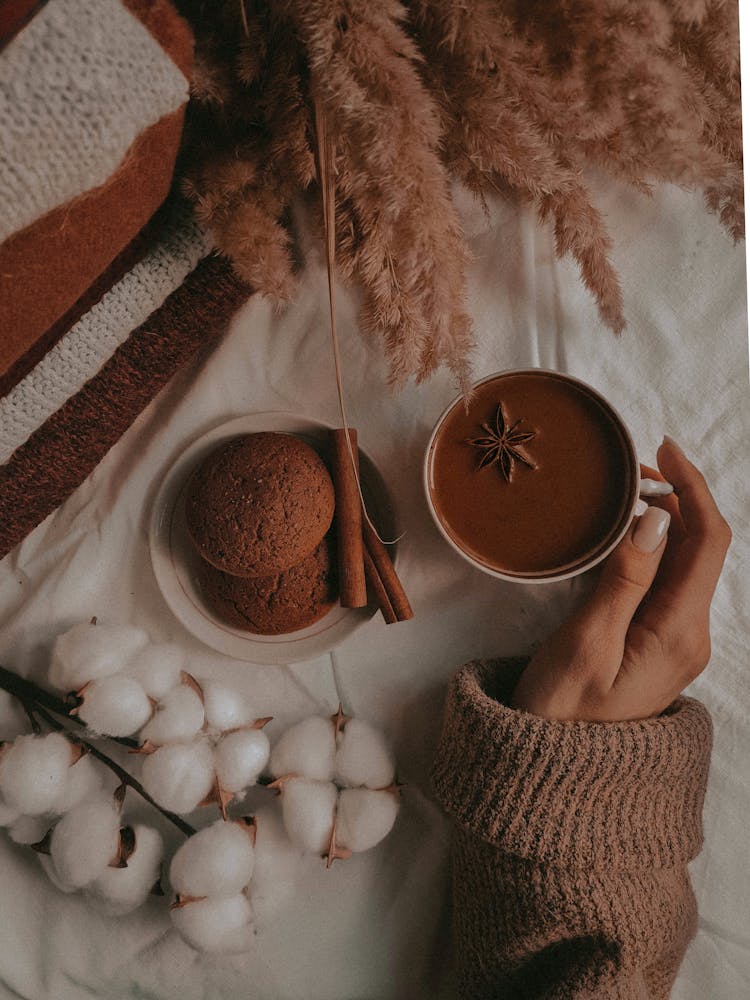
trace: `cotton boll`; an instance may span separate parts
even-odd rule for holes
[[[336,840],[338,845],[349,848],[353,852],[365,851],[375,846],[390,832],[399,810],[399,803],[396,796],[390,792],[361,788],[343,789],[339,798],[337,813]]]
[[[333,779],[336,744],[333,724],[329,718],[312,716],[293,726],[285,732],[273,748],[268,767],[275,778],[285,774],[296,774],[320,781],[329,781]]]
[[[282,794],[282,814],[285,828],[292,841],[306,851],[321,854],[328,850],[334,819],[338,792],[335,786],[329,782],[325,782],[294,778],[285,783]]]
[[[38,815],[51,811],[55,803],[63,793],[71,760],[71,748],[69,743],[60,733],[52,733],[44,736],[28,735],[18,737],[11,746],[5,748],[0,756],[0,790],[8,806],[28,815]]]
[[[208,939],[203,947],[197,944],[192,945],[207,954],[220,955],[238,955],[249,952],[252,948],[254,934],[252,924],[246,923],[225,932],[215,943],[211,943],[214,939]]]
[[[127,625],[104,625],[85,622],[75,626],[57,638],[53,648],[49,676],[50,683],[63,691],[76,691],[89,681],[114,674],[123,669],[130,659],[149,642],[149,637],[145,631],[135,626]]]
[[[170,867],[170,880],[175,892],[182,896],[200,896],[227,897],[236,895],[249,883],[253,872],[255,855],[250,832],[238,822],[220,820],[187,839],[175,854]]]
[[[15,843],[25,845],[39,844],[51,828],[52,822],[49,817],[20,815],[9,827],[8,832],[10,837]]]
[[[203,726],[205,717],[202,701],[193,689],[185,685],[179,685],[168,692],[158,706],[157,710],[140,734],[143,741],[148,741],[158,746],[177,743],[185,743],[193,739]]]
[[[11,806],[7,803],[2,795],[0,795],[0,827],[6,827],[11,825],[21,815],[20,810]]]
[[[290,840],[280,819],[275,810],[265,808],[256,814],[257,826],[255,848],[255,865],[249,887],[249,895],[255,919],[261,924],[296,896],[299,872],[304,854],[301,848]]]
[[[251,724],[255,719],[248,702],[242,694],[217,682],[208,681],[202,684],[206,722],[211,729],[223,732]]]
[[[252,912],[249,902],[243,893],[228,897],[220,898],[213,897],[192,902],[171,911],[172,920],[179,933],[194,947],[201,951],[218,954],[234,953],[249,950],[252,938],[252,929],[251,924]]]
[[[49,856],[42,854],[37,854],[38,859],[47,876],[54,886],[62,892],[68,894],[72,893],[77,891],[77,887],[70,885],[62,880],[56,873],[53,862]]]
[[[269,760],[270,745],[267,737],[262,730],[252,729],[229,733],[220,740],[214,750],[215,767],[220,786],[227,791],[237,793],[253,785]]]
[[[133,828],[135,839],[135,847],[127,862],[127,868],[115,868],[107,867],[89,886],[87,891],[95,905],[99,910],[113,916],[118,916],[133,911],[145,902],[160,875],[160,867],[163,855],[163,841],[161,836],[154,828],[137,823]]]
[[[185,667],[187,658],[184,652],[178,645],[170,643],[149,644],[137,653],[127,666],[127,674],[138,681],[150,697],[159,700],[163,699],[170,689],[179,686],[182,672]]]
[[[86,886],[100,875],[118,852],[120,822],[118,812],[108,800],[92,802],[84,802],[74,807],[62,817],[53,830],[50,845],[50,853],[57,875],[65,884],[79,888]]]
[[[88,754],[84,754],[68,770],[67,780],[61,796],[55,803],[52,812],[59,814],[66,813],[74,806],[86,799],[91,798],[99,792],[102,786],[102,776],[92,757]]]
[[[78,717],[94,732],[117,737],[129,736],[138,731],[151,717],[153,708],[145,691],[137,681],[125,675],[118,674],[90,682],[83,693],[83,701],[78,712]]]
[[[215,778],[213,752],[205,740],[190,744],[176,744],[162,747],[143,759],[142,782],[146,790],[163,808],[176,813],[184,813],[192,811],[207,797],[213,786]]]
[[[395,775],[395,766],[393,757],[381,733],[368,723],[352,717],[338,736],[338,744],[335,759],[335,781],[345,787],[355,787],[365,786],[375,789],[385,787],[393,783]]]

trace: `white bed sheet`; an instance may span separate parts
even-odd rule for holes
[[[471,569],[453,553],[432,525],[421,493],[420,462],[432,424],[455,393],[448,375],[389,395],[379,345],[366,343],[356,330],[356,294],[339,293],[340,324],[350,421],[385,474],[403,523],[401,574],[416,610],[414,621],[386,628],[379,615],[331,654],[311,662],[271,668],[230,661],[190,638],[165,606],[151,571],[146,537],[150,502],[165,471],[188,443],[211,427],[245,412],[289,408],[331,422],[338,420],[329,345],[324,264],[317,248],[308,246],[297,299],[281,316],[255,298],[238,313],[226,338],[202,366],[183,373],[158,397],[72,498],[0,564],[0,663],[37,677],[56,633],[88,617],[139,623],[158,640],[174,639],[189,649],[195,674],[233,680],[274,715],[276,731],[308,712],[333,711],[338,703],[382,726],[396,745],[400,778],[408,784],[395,830],[377,849],[327,870],[311,858],[292,901],[258,935],[248,956],[219,960],[198,956],[171,931],[163,903],[119,921],[90,913],[81,897],[58,894],[26,851],[0,836],[0,997],[65,1000],[95,997],[164,1000],[419,998],[450,997],[447,824],[431,797],[427,778],[447,678],[457,665],[475,656],[523,652],[559,620],[586,580],[546,587],[503,584]],[[749,431],[744,245],[735,248],[699,197],[665,186],[651,199],[609,184],[598,192],[616,240],[614,259],[623,281],[629,330],[618,340],[603,328],[572,264],[554,259],[551,236],[524,210],[492,201],[488,215],[459,192],[476,260],[471,271],[471,305],[478,340],[476,377],[501,368],[532,365],[558,368],[589,381],[613,401],[632,429],[642,459],[650,462],[665,431],[697,456],[736,535],[713,609],[713,662],[693,688],[712,710],[717,734],[705,814],[706,847],[692,869],[702,917],[673,994],[676,1000],[740,1000],[750,981],[750,869],[747,859],[750,783],[747,548]]]

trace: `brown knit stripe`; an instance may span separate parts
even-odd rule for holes
[[[41,426],[0,469],[0,559],[73,492],[92,471],[138,415],[172,376],[193,357],[198,348],[221,335],[233,313],[250,294],[250,288],[233,274],[230,264],[216,256],[203,259],[180,287],[121,345],[102,369]]]
[[[470,663],[455,676],[449,691],[443,735],[433,770],[433,785],[444,806],[467,830],[517,856],[587,866],[673,866],[696,856],[701,844],[701,814],[711,736],[710,718],[704,708],[692,699],[678,698],[670,711],[654,719],[625,723],[554,722],[509,709],[501,702],[509,699],[519,672],[519,662]],[[690,761],[694,748],[698,759]]]

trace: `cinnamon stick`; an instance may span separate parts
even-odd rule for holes
[[[367,597],[363,551],[362,520],[361,501],[355,473],[344,428],[331,430],[332,450],[332,470],[335,494],[340,601],[342,607],[350,608],[364,607],[367,603]],[[358,475],[357,430],[349,429],[349,437]]]
[[[394,610],[387,592],[370,555],[366,547],[363,552],[364,558],[364,565],[367,584],[371,591],[381,611],[386,624],[391,624],[397,622],[398,618]]]
[[[390,613],[394,615],[393,621],[404,621],[413,618],[413,611],[389,555],[387,550],[368,521],[364,519],[363,526],[363,533],[365,549],[372,563],[374,571],[380,582],[387,598]],[[377,589],[374,585],[373,590],[378,599],[378,603],[388,624],[393,623],[389,619],[386,606],[382,605]]]

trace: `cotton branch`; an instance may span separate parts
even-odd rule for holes
[[[86,728],[82,722],[69,714],[71,709],[76,707],[77,699],[61,699],[27,679],[23,678],[0,666],[0,687],[19,699],[30,718],[36,716],[44,720],[51,729],[61,733],[72,742],[83,747],[113,772],[123,784],[131,788],[158,811],[185,835],[190,837],[196,830],[176,814],[162,808],[133,776],[88,740],[69,730],[56,716],[60,716],[82,729]],[[135,739],[107,737],[128,748],[137,748],[138,744]]]

